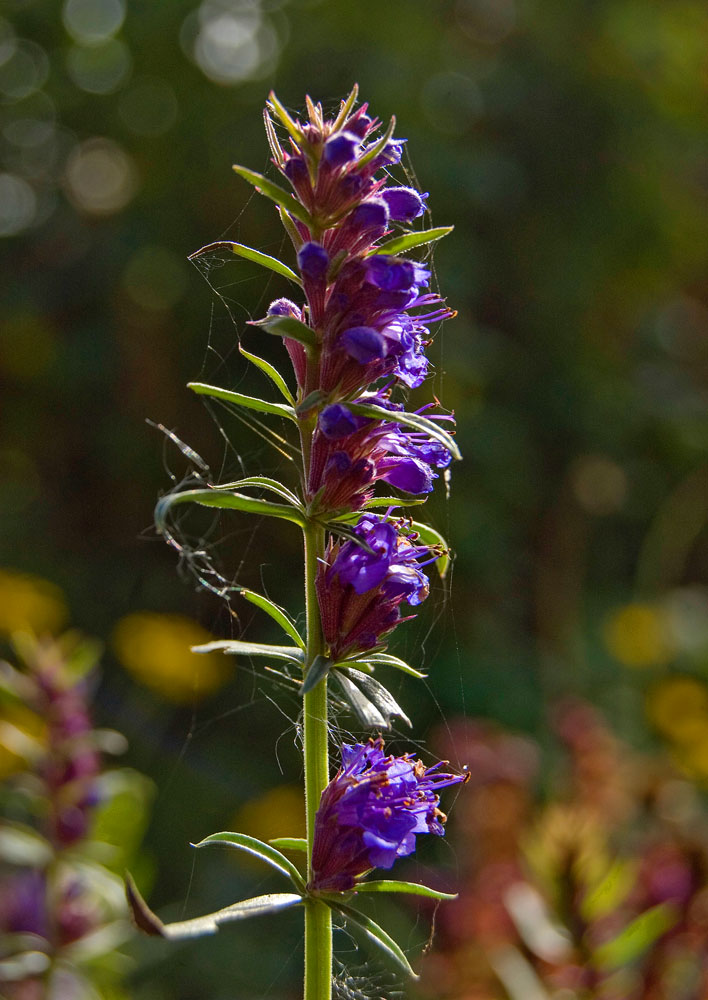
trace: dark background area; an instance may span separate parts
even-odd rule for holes
[[[246,426],[195,399],[184,384],[196,378],[254,394],[269,388],[237,354],[237,339],[286,368],[284,351],[244,325],[287,289],[285,282],[241,260],[189,265],[187,255],[218,238],[237,240],[293,263],[273,208],[230,171],[234,161],[263,172],[269,167],[260,111],[270,88],[296,113],[307,93],[334,109],[356,80],[374,115],[394,115],[435,225],[456,225],[434,254],[436,282],[459,315],[436,334],[432,390],[456,415],[464,462],[454,468],[448,499],[442,482],[427,511],[456,554],[449,594],[439,587],[391,648],[431,675],[425,688],[393,678],[394,689],[412,713],[415,739],[459,714],[487,717],[548,744],[548,705],[571,691],[596,703],[628,741],[640,746],[654,739],[644,711],[644,694],[677,672],[708,678],[708,538],[704,529],[708,494],[708,137],[708,10],[702,2],[483,0],[322,3],[299,0],[65,0],[7,0],[0,19],[0,211],[2,315],[0,338],[0,559],[7,602],[23,572],[53,582],[64,593],[71,625],[107,643],[95,708],[99,721],[126,733],[130,763],[153,778],[158,789],[147,839],[144,883],[161,915],[196,914],[265,888],[259,872],[222,855],[194,860],[187,843],[235,823],[257,835],[298,833],[277,823],[299,822],[296,707],[248,664],[200,666],[205,693],[192,690],[193,660],[178,653],[202,633],[279,641],[263,617],[234,601],[235,623],[223,601],[203,592],[150,525],[155,499],[187,471],[184,457],[146,418],[163,424],[196,450],[223,479],[257,473],[290,475],[286,462]],[[300,927],[287,915],[178,950],[139,942],[135,997],[297,996]],[[299,614],[301,566],[297,532],[235,516],[185,521],[187,536],[202,541],[225,576],[262,589]],[[708,773],[708,724],[680,759],[699,784]],[[409,872],[457,864],[455,851],[428,845]],[[154,632],[135,663],[116,634],[136,637],[148,611]],[[424,942],[428,929],[393,906],[387,923]]]

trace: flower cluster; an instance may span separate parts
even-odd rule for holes
[[[407,856],[415,851],[417,835],[428,833],[443,836],[446,816],[439,809],[439,789],[468,780],[468,775],[447,773],[441,770],[445,761],[428,768],[408,754],[398,757],[384,754],[383,740],[379,738],[368,743],[342,746],[342,766],[322,794],[316,818],[310,889],[321,891],[341,891],[353,888],[358,878],[373,868],[390,869],[398,858]]]
[[[124,841],[140,825],[147,787],[141,776],[126,769],[104,774],[98,744],[110,752],[123,750],[124,740],[118,733],[94,730],[88,699],[90,688],[88,673],[94,665],[98,646],[71,633],[57,640],[37,639],[24,632],[16,644],[21,669],[4,662],[0,664],[9,707],[9,730],[13,730],[14,761],[0,806],[9,849],[0,855],[0,938],[4,934],[2,995],[10,1000],[30,1000],[41,997],[99,995],[88,983],[87,975],[103,995],[114,994],[118,949],[129,929],[123,919],[120,875],[130,855]],[[82,948],[91,954],[91,970],[81,969]],[[112,810],[115,795],[120,795],[129,812]]]
[[[340,659],[373,648],[399,624],[407,619],[401,616],[400,605],[405,601],[411,605],[418,605],[428,596],[429,581],[421,567],[438,557],[427,545],[416,544],[416,533],[405,533],[395,520],[367,513],[359,521],[354,530],[354,538],[344,542],[334,541],[330,543],[325,562],[319,569],[316,583],[321,613],[323,632],[333,658]]]
[[[403,407],[389,398],[397,383],[413,389],[425,381],[429,365],[424,349],[430,339],[429,324],[453,315],[438,295],[429,290],[431,270],[422,263],[386,251],[381,242],[395,224],[408,225],[425,212],[427,194],[391,182],[391,169],[400,161],[404,140],[393,138],[393,127],[377,139],[382,124],[368,115],[366,104],[355,109],[351,99],[334,119],[324,118],[320,107],[308,102],[308,121],[292,121],[272,97],[270,106],[289,130],[287,149],[282,145],[269,118],[266,123],[274,162],[305,212],[280,211],[295,247],[306,303],[303,307],[283,297],[271,303],[267,315],[305,322],[316,335],[316,352],[294,338],[284,338],[297,380],[299,401],[314,399],[318,411],[313,429],[309,410],[304,409],[302,433],[310,437],[304,499],[313,513],[345,513],[364,509],[380,480],[410,495],[431,493],[434,479],[451,461],[450,449],[433,436],[395,421]],[[401,619],[401,601],[417,604],[427,595],[428,583],[419,566],[430,551],[399,532],[397,522],[366,516],[356,525],[354,542],[331,544],[317,583],[325,634],[333,656],[374,647]],[[391,420],[361,414],[361,403],[391,412]],[[432,419],[454,421],[452,416],[440,415]]]
[[[417,495],[431,493],[437,473],[433,469],[447,468],[451,461],[451,453],[445,446],[422,432],[405,430],[394,422],[358,416],[344,403],[332,403],[320,412],[312,447],[307,497],[324,510],[359,509],[372,497],[375,483],[381,480],[406,493]],[[394,412],[404,408],[390,401],[386,393],[380,392],[360,397],[355,403],[374,404]],[[448,415],[440,415],[437,419],[452,420]]]

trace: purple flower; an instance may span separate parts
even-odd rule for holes
[[[384,334],[371,327],[359,326],[348,329],[341,334],[340,343],[350,357],[364,365],[376,360],[385,358],[389,353],[387,340]]]
[[[451,454],[445,446],[423,432],[410,430],[392,421],[378,420],[353,414],[346,404],[335,403],[325,407],[320,413],[311,455],[308,497],[313,501],[317,496],[317,505],[321,510],[358,509],[371,497],[375,481],[382,480],[405,492],[418,495],[431,492],[437,473],[432,470],[447,467],[451,461]],[[384,392],[361,397],[357,403],[372,403],[392,411],[401,409],[400,405],[392,403]],[[450,414],[431,417],[436,420],[455,421]]]
[[[299,267],[303,277],[314,281],[318,281],[325,278],[329,264],[329,256],[325,249],[319,244],[315,242],[308,242],[303,245],[298,252],[297,258]]]
[[[400,606],[404,601],[416,607],[428,596],[429,581],[421,568],[438,557],[429,546],[417,544],[417,535],[399,530],[400,525],[380,516],[365,514],[354,528],[355,539],[330,543],[324,562],[320,566],[316,583],[324,634],[332,658],[339,659],[376,647],[399,623],[409,619],[401,617]]]
[[[410,187],[391,187],[382,191],[381,196],[387,203],[391,220],[409,222],[422,215],[425,209],[425,200],[427,194],[422,195]]]
[[[373,868],[390,869],[398,858],[408,856],[416,850],[416,835],[430,833],[443,836],[446,816],[439,809],[439,789],[467,780],[467,775],[447,773],[440,770],[445,761],[428,768],[408,754],[399,757],[385,756],[382,738],[367,743],[342,746],[342,767],[323,792],[316,816],[310,889],[314,891],[344,891],[355,888],[357,879]]]
[[[303,385],[306,377],[307,359],[305,349],[301,343],[291,338],[284,338],[284,344],[289,354],[298,385]],[[303,321],[302,311],[297,305],[287,298],[279,298],[271,303],[267,311],[267,315],[271,315],[288,317]]]
[[[342,167],[354,160],[361,143],[360,137],[350,132],[343,131],[331,135],[325,142],[323,153],[323,160],[332,168]]]

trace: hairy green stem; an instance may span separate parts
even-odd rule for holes
[[[308,881],[312,874],[312,855],[315,827],[315,817],[321,794],[329,780],[327,700],[327,677],[304,696],[304,720],[303,731],[308,857]],[[332,984],[332,923],[330,907],[312,898],[305,907],[305,955],[304,1000],[330,1000]],[[315,585],[318,561],[324,554],[324,528],[311,522],[304,528],[305,558],[305,582],[307,633],[306,665],[308,669],[316,658],[324,652],[324,641]]]

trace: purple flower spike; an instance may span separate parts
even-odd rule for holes
[[[383,190],[380,196],[387,202],[391,220],[403,222],[411,222],[424,213],[425,207],[424,201],[428,194],[421,195],[411,187],[391,187]]]
[[[329,256],[324,248],[319,244],[315,242],[308,242],[301,247],[297,255],[298,265],[303,277],[308,278],[314,281],[319,281],[325,277],[329,264]]]
[[[366,744],[342,745],[342,767],[323,792],[316,816],[312,863],[313,873],[309,887],[311,891],[345,891],[356,887],[357,879],[373,868],[390,869],[398,858],[408,856],[415,851],[417,834],[444,835],[445,816],[439,808],[439,789],[467,781],[468,774],[453,774],[440,770],[442,763],[429,767],[407,754],[399,757],[385,756],[383,740],[379,738]]]
[[[347,131],[333,134],[325,143],[323,153],[323,158],[327,165],[333,168],[341,167],[353,161],[356,157],[361,141],[359,137]]]
[[[359,521],[354,530],[356,540],[330,544],[324,564],[320,566],[316,583],[324,633],[332,658],[339,659],[377,646],[402,620],[400,606],[404,600],[413,605],[419,604],[428,596],[429,582],[421,568],[422,564],[435,558],[429,546],[416,544],[414,535],[410,536],[399,530],[395,522],[367,513]]]

